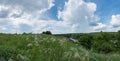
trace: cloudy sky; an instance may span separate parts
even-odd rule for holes
[[[43,31],[49,30],[50,31],[55,34],[62,33],[67,33],[90,32],[105,31],[111,32],[118,31],[120,28],[120,0],[0,0],[0,33],[20,33],[27,32],[40,33]]]

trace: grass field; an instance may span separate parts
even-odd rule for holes
[[[117,54],[101,54],[95,53],[91,51],[89,51],[83,48],[79,45],[73,43],[69,41],[64,37],[60,36],[62,37],[57,36],[47,35],[42,34],[38,35],[31,35],[33,34],[25,35],[5,34],[1,34],[0,37],[0,61],[120,61],[120,55],[116,53]]]

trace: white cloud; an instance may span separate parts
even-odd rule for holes
[[[0,0],[0,19],[3,19],[3,17],[6,21],[6,19],[13,23],[14,24],[19,25],[21,23],[25,23],[29,22],[28,23],[32,21],[28,21],[34,19],[35,19],[42,15],[42,13],[46,11],[52,7],[54,6],[54,0],[9,0],[11,1],[7,0]]]
[[[50,9],[54,6],[54,0],[9,0],[11,1],[7,0],[0,0],[0,18],[9,18],[7,17],[12,18],[10,17],[19,18],[19,17],[22,18],[20,17],[25,15],[23,14],[31,15],[30,19],[31,18],[38,18],[43,15],[43,13]]]
[[[6,30],[7,29],[3,26],[0,26],[1,31],[2,30]]]
[[[93,27],[94,30],[97,31],[102,31],[100,30],[104,31],[115,32],[119,30],[120,28],[120,15],[118,14],[116,15],[112,15],[109,23],[108,24],[98,23],[98,25]]]
[[[58,18],[63,21],[59,21],[51,19],[44,20],[40,18],[40,17],[44,16],[42,14],[49,9],[54,6],[54,0],[10,0],[12,1],[6,0],[0,0],[0,11],[4,11],[8,13],[8,14],[3,13],[8,17],[1,18],[3,19],[0,18],[0,23],[1,29],[3,25],[5,28],[2,29],[6,30],[8,30],[9,29],[9,33],[10,32],[16,32],[16,29],[18,32],[22,32],[23,31],[19,28],[21,28],[21,24],[25,24],[28,28],[29,26],[31,30],[31,32],[38,33],[36,32],[41,32],[47,30],[53,31],[51,32],[54,33],[62,33],[79,32],[89,32],[95,30],[103,29],[107,26],[105,24],[99,23],[97,25],[97,23],[99,20],[99,18],[94,14],[96,10],[97,7],[95,3],[89,2],[85,2],[82,0],[68,0],[68,2],[66,2],[63,10],[61,12],[59,9],[58,14]],[[6,24],[1,24],[1,23],[5,23]],[[25,26],[24,28],[26,28]],[[10,28],[12,29],[10,29],[8,28]]]
[[[92,28],[96,31],[100,31],[108,29],[107,28],[107,26],[106,25],[102,23],[98,23],[98,25]]]
[[[92,28],[89,26],[93,26],[89,24],[94,23],[96,23],[99,19],[94,13],[96,10],[96,4],[91,2],[85,2],[82,0],[74,0],[76,1],[72,0],[68,0],[70,1],[66,2],[63,10],[58,12],[58,18],[63,20],[64,23],[67,24],[72,27],[72,30],[70,30],[75,32],[76,29],[76,32],[79,31],[77,32],[82,31],[87,32],[89,28],[90,29]],[[75,30],[73,30],[74,27]]]
[[[117,15],[112,15],[112,18],[110,24],[114,27],[120,27],[120,15],[119,14]]]
[[[11,1],[7,0],[0,0],[0,28],[5,30],[5,29],[8,30],[8,28],[10,32],[16,31],[15,30],[20,28],[21,26],[21,24],[25,24],[32,27],[36,27],[33,25],[37,24],[38,21],[42,21],[37,19],[39,18],[38,17],[42,15],[42,13],[48,10],[52,7],[54,6],[54,0],[9,0]],[[4,28],[3,27],[4,25]],[[9,29],[10,28],[12,29]]]
[[[53,2],[55,1],[53,0],[0,0],[0,5],[3,5],[13,9],[18,9],[19,8],[26,12],[28,12],[28,13],[40,11],[41,12],[49,9],[53,6],[54,6]]]

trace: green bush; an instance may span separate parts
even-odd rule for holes
[[[86,35],[82,36],[80,36],[79,40],[79,44],[88,49],[91,49],[92,42],[92,38],[90,36]]]
[[[109,53],[113,51],[114,49],[114,43],[111,43],[110,40],[112,40],[112,35],[104,32],[100,32],[100,33],[96,35],[93,37],[94,41],[92,47],[95,52],[102,53]]]

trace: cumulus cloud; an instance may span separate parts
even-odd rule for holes
[[[110,24],[114,27],[120,27],[120,15],[119,14],[117,15],[112,15],[112,18]]]
[[[24,28],[28,28],[26,29],[30,28],[32,30],[34,26],[35,28],[35,24],[37,24],[37,22],[42,21],[40,20],[42,19],[38,20],[38,16],[39,18],[42,14],[43,13],[45,12],[54,6],[54,0],[0,0],[0,28],[6,30],[10,29],[9,30],[10,34],[12,32],[16,32],[16,30],[21,30],[20,33],[22,30],[26,30],[21,28],[23,27]],[[26,27],[21,26],[24,24]],[[7,30],[6,32],[8,32]]]
[[[115,31],[115,32],[119,30],[120,28],[120,15],[118,14],[116,15],[112,15],[110,20],[108,24],[98,23],[98,25],[93,27],[94,30],[97,31],[102,31],[100,30],[105,31],[111,31],[109,32],[114,31]]]
[[[98,25],[92,28],[96,31],[101,31],[106,29],[108,27],[106,25],[102,23],[98,23]]]
[[[31,15],[33,16],[31,17],[40,17],[42,14],[43,13],[45,12],[54,6],[54,0],[0,0],[0,18],[4,18],[11,17],[18,18],[24,15],[24,14]]]
[[[36,33],[48,30],[52,31],[52,33],[62,33],[79,32],[89,32],[93,30],[98,30],[106,28],[106,25],[101,23],[98,23],[100,18],[96,15],[95,16],[95,12],[97,8],[96,4],[92,2],[86,2],[83,0],[68,0],[65,4],[63,9],[58,10],[58,20],[50,19],[41,19],[41,17],[43,17],[44,12],[45,12],[50,9],[54,6],[54,0],[0,0],[0,28],[3,28],[1,29],[6,30],[5,32],[16,32],[16,31],[21,33],[22,32],[32,32]],[[49,17],[45,17],[43,18],[47,18]],[[61,21],[58,21],[59,20]],[[8,30],[9,28],[9,31]]]
[[[3,5],[13,9],[19,9],[19,8],[26,12],[30,12],[28,13],[39,11],[43,11],[51,8],[54,4],[53,5],[54,0],[0,0],[0,5]]]
[[[68,0],[70,1],[66,2],[63,10],[58,12],[58,18],[63,20],[63,22],[64,22],[72,27],[72,32],[74,27],[74,30],[75,28],[77,32],[78,30],[80,31],[83,30],[81,31],[86,31],[91,27],[89,26],[94,26],[98,24],[96,24],[99,19],[94,13],[96,10],[96,4],[91,2],[85,2],[82,0],[74,0],[76,1],[72,0]]]

